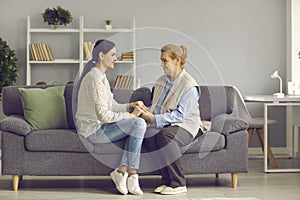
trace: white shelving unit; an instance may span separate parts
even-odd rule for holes
[[[50,70],[55,70],[55,65],[62,64],[62,65],[69,64],[78,66],[79,73],[81,73],[84,67],[87,62],[84,57],[84,50],[83,43],[88,40],[93,42],[99,39],[107,39],[111,40],[116,43],[117,52],[119,46],[118,42],[127,40],[122,38],[123,34],[130,34],[131,39],[130,44],[130,51],[133,51],[134,56],[133,61],[117,61],[115,69],[112,70],[115,74],[109,77],[108,78],[111,83],[116,79],[116,74],[121,75],[124,73],[124,67],[125,71],[130,73],[133,77],[133,89],[137,88],[136,87],[136,69],[135,34],[135,17],[132,23],[132,27],[128,28],[118,28],[109,30],[98,28],[91,28],[85,27],[84,22],[84,17],[82,16],[79,17],[79,28],[63,28],[59,29],[43,28],[32,28],[30,17],[28,15],[27,20],[27,55],[26,84],[29,85],[33,84],[32,81],[32,65],[36,65],[36,67],[40,67],[42,65],[53,65],[53,68]],[[77,41],[71,41],[74,42],[78,42],[78,56],[75,58],[62,58],[56,59],[54,55],[54,61],[37,61],[31,60],[29,46],[32,42],[34,37],[37,35],[41,36],[43,34],[48,36],[61,34],[65,35],[72,34],[76,34]],[[116,41],[115,42],[113,36],[120,34]],[[42,42],[47,44],[47,38]],[[119,72],[122,68],[123,70],[123,72]],[[69,81],[75,81],[75,76],[74,79]],[[118,69],[120,65],[123,67]]]

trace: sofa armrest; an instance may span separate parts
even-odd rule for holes
[[[25,120],[22,116],[16,115],[13,115],[9,116],[0,121],[0,129],[3,131],[11,132],[16,134],[25,136],[29,133],[31,132],[31,126]]]
[[[211,130],[212,131],[219,132],[225,135],[226,135],[237,132],[242,130],[246,130],[248,128],[248,124],[243,120],[239,119],[227,114],[219,114],[212,118],[211,123],[212,121]]]

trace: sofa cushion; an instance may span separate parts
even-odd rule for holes
[[[27,89],[23,88],[18,88],[21,94],[25,120],[32,126],[32,130],[36,130],[56,128],[67,128],[66,113],[65,100],[63,95],[64,93],[65,86],[57,86],[53,87],[49,87],[44,89],[38,88],[31,88]]]
[[[152,94],[151,90],[147,87],[141,87],[133,91],[133,94],[131,96],[129,101],[132,102],[139,101],[143,101],[144,103],[147,107],[151,106],[152,98]]]
[[[28,151],[41,152],[90,152],[87,150],[91,149],[91,146],[88,146],[88,144],[84,142],[76,132],[75,130],[59,129],[51,129],[47,130],[42,130],[34,131],[28,134],[25,138],[25,147]]]
[[[203,120],[207,120],[209,121],[215,116],[222,113],[231,114],[233,111],[235,99],[235,89],[231,86],[214,86],[200,85],[201,96],[200,97],[198,103],[199,101],[199,106],[201,118]]]
[[[186,153],[202,153],[206,152],[217,151],[225,148],[225,137],[224,135],[217,132],[211,132],[209,131],[196,138],[190,145],[186,146],[182,149]],[[186,149],[187,147],[187,151]]]
[[[222,133],[226,135],[237,132],[239,131],[248,129],[248,125],[245,121],[228,115],[223,114],[215,116],[212,120],[212,123],[211,130],[214,131]]]

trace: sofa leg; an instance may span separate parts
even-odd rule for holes
[[[14,191],[18,191],[18,187],[19,181],[21,176],[17,175],[13,175],[12,178],[13,185],[13,189]]]
[[[238,173],[231,173],[232,181],[232,188],[236,188],[237,186],[238,177]]]
[[[215,178],[219,178],[219,173],[216,173],[215,176]]]

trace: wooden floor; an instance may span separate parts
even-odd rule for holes
[[[12,189],[10,176],[0,176],[0,200],[45,200],[49,199],[62,200],[70,199],[75,200],[87,199],[91,200],[96,199],[154,199],[187,200],[210,198],[215,197],[233,199],[245,197],[250,197],[262,200],[300,200],[300,173],[263,173],[263,160],[257,159],[249,159],[249,172],[244,174],[239,174],[238,185],[236,189],[231,188],[231,178],[230,174],[221,174],[217,180],[214,175],[187,175],[188,193],[172,196],[165,196],[153,193],[152,191],[155,186],[159,184],[159,176],[143,176],[140,180],[141,186],[144,191],[144,195],[140,196],[126,195],[120,195],[116,190],[111,180],[107,177],[35,177],[25,176],[20,183],[18,192],[14,192]],[[284,160],[280,159],[278,162],[281,168],[285,162],[290,162],[292,159]],[[293,159],[292,162],[300,165],[300,160]]]

